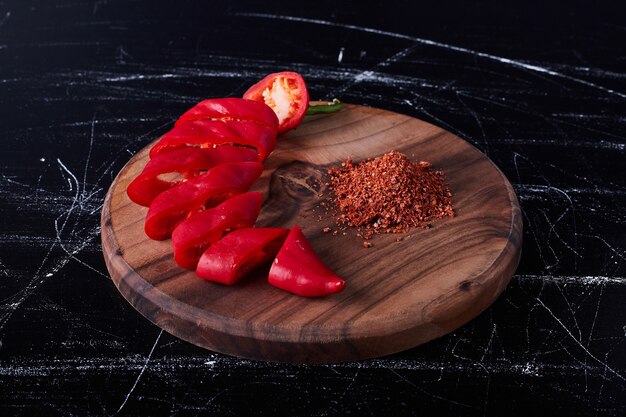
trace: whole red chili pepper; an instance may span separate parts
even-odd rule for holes
[[[198,277],[228,285],[234,284],[249,272],[270,261],[277,253],[290,230],[282,228],[245,228],[231,232],[207,249],[200,258],[196,271]]]
[[[154,157],[160,153],[188,146],[207,148],[227,144],[241,145],[254,148],[258,151],[260,161],[264,160],[276,145],[276,133],[266,126],[252,121],[228,120],[194,120],[178,125],[163,135],[150,151],[150,157]]]
[[[205,173],[181,183],[159,194],[151,203],[147,214],[144,229],[149,238],[156,240],[164,240],[170,237],[176,225],[193,213],[218,204],[235,195],[245,192],[260,175],[263,169],[262,164],[258,162],[241,162],[237,163],[226,163],[218,165]]]
[[[252,149],[236,146],[223,145],[215,148],[196,148],[188,147],[180,148],[164,154],[158,154],[149,161],[141,173],[127,186],[127,192],[130,199],[141,206],[149,206],[156,196],[162,192],[189,178],[194,177],[221,163],[257,161],[257,153]],[[164,174],[171,174],[165,178]]]
[[[263,103],[243,98],[220,98],[203,100],[187,111],[176,121],[175,125],[178,126],[192,120],[208,119],[211,120],[238,120],[251,121],[265,125],[270,128],[276,133],[278,128],[278,119],[274,111]]]
[[[212,244],[216,242],[226,233],[239,229],[252,227],[257,219],[263,200],[261,193],[257,192],[248,192],[228,199],[216,207],[199,212],[181,222],[174,230],[172,234],[172,242],[174,250],[174,259],[179,266],[192,270],[196,268],[199,259],[203,252]]]
[[[306,297],[315,297],[327,295],[342,291],[345,286],[345,281],[338,277],[318,256],[307,240],[299,227],[295,225],[291,230],[284,243],[273,262],[269,274],[268,280],[270,284],[289,292]]]

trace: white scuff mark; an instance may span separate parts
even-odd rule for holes
[[[602,149],[620,151],[626,151],[626,143],[613,142],[602,139],[597,140],[578,140],[566,143],[568,147],[586,148],[595,149]],[[545,139],[523,138],[501,138],[491,140],[492,143],[499,143],[515,145],[538,145],[557,146],[562,147],[564,142],[560,139]]]
[[[158,335],[148,355],[145,360],[143,367],[141,369],[139,374],[130,390],[127,394],[124,400],[117,411],[112,415],[117,415],[124,407],[133,391],[134,391],[146,368],[159,341],[162,334],[163,334],[163,330],[161,330]]]
[[[432,393],[419,386],[398,373],[397,370],[390,369],[391,372],[403,381],[414,388],[426,395],[430,397],[456,405],[461,406],[467,408],[473,408],[468,404],[458,402]]]
[[[581,341],[577,339],[567,327],[542,300],[538,297],[534,298],[549,314],[560,326],[566,333],[583,351],[590,358],[596,362],[601,365],[612,374],[621,380],[626,382],[626,377],[625,377],[607,364],[606,362],[596,357]]]
[[[538,193],[542,194],[552,192],[550,191],[555,191],[564,195],[571,201],[569,194],[591,194],[611,196],[626,196],[626,190],[602,188],[585,188],[581,187],[559,188],[552,186],[537,184],[514,184],[513,186],[517,192]]]
[[[556,126],[563,124],[590,131],[595,133],[620,139],[625,139],[625,137],[620,135],[615,134],[609,131],[605,131],[593,128],[588,123],[584,124],[578,124],[562,119],[556,120],[552,117],[547,117],[544,114],[529,110],[528,108],[507,104],[501,100],[494,100],[474,95],[469,95],[466,90],[464,94],[469,97],[510,110],[534,116],[539,118],[551,125],[558,128],[561,132],[565,132]],[[569,145],[569,143],[563,143],[563,138],[561,138],[561,144]]]
[[[490,156],[490,148],[489,143],[485,129],[481,120],[478,114],[462,99],[463,93],[455,90],[455,95],[457,99],[461,104],[465,110],[471,114],[475,121],[481,132],[483,147],[483,151],[486,155]]]
[[[572,214],[573,230],[573,235],[575,240],[577,235],[576,228],[576,224],[574,212],[574,206],[571,199],[568,195],[568,200],[571,206],[571,207],[566,209],[553,223],[548,216],[544,210],[540,210],[546,221],[550,226],[546,240],[549,242],[552,235],[556,236],[558,240],[578,257],[582,258],[579,252],[573,247],[565,241],[555,229],[557,225],[571,210]]]
[[[480,359],[481,363],[485,358],[487,354],[492,348],[493,341],[495,336],[497,332],[497,326],[493,321],[492,315],[490,314],[491,325],[492,329],[489,339],[484,349]]]
[[[76,177],[63,163],[60,159],[56,159],[63,172],[66,172],[74,181],[76,185],[76,191],[70,207],[67,211],[55,220],[55,228],[57,231],[57,240],[50,245],[47,252],[31,280],[24,289],[13,295],[11,299],[17,297],[17,301],[9,305],[8,311],[0,317],[0,330],[3,329],[10,318],[20,305],[34,293],[40,285],[44,283],[48,274],[54,274],[69,261],[71,257],[61,259],[49,272],[43,273],[42,271],[53,250],[60,242],[60,230],[64,229],[78,200],[78,181]],[[65,219],[60,229],[58,226],[58,220],[65,215]]]
[[[0,317],[0,329],[1,331],[17,309],[49,278],[53,276],[71,260],[75,260],[79,263],[108,278],[108,276],[75,257],[75,255],[87,247],[100,231],[100,226],[87,230],[80,230],[81,233],[86,231],[86,236],[79,239],[79,243],[72,248],[68,248],[64,242],[62,235],[70,220],[75,220],[70,235],[79,238],[76,228],[79,224],[79,218],[74,215],[75,208],[79,207],[83,210],[85,204],[97,194],[98,189],[88,194],[84,193],[81,198],[80,184],[76,176],[58,157],[57,162],[63,177],[68,181],[69,190],[74,192],[69,208],[65,210],[55,219],[54,224],[56,238],[49,246],[46,254],[28,284],[20,291],[7,298],[13,302],[7,305]],[[53,251],[58,246],[68,255],[58,260],[55,264],[43,271]],[[23,186],[27,185],[15,182],[5,178],[5,180]]]
[[[405,99],[403,102],[411,107],[416,110],[418,110],[437,122],[440,126],[453,133],[460,137],[468,138],[471,139],[471,137],[465,133],[429,112],[422,106],[420,104],[412,102],[411,100]],[[413,92],[412,94],[416,96],[420,96],[418,94]]]
[[[79,42],[73,42],[68,41],[64,42],[38,42],[24,45],[27,47],[34,47],[38,48],[49,47],[60,47],[71,46],[69,47],[78,46],[109,46],[108,42],[91,41]]]
[[[124,76],[110,77],[101,78],[96,81],[102,82],[122,82],[140,80],[166,79],[171,78],[181,78],[185,76],[181,75],[173,74],[169,73],[164,74],[147,75],[143,74],[136,74]]]
[[[555,117],[572,118],[586,120],[592,119],[594,120],[598,119],[603,120],[613,120],[622,122],[622,121],[626,120],[626,117],[622,116],[618,116],[610,114],[595,114],[573,113],[551,113],[550,116]]]
[[[626,260],[626,253],[623,251],[621,251],[610,244],[602,237],[598,235],[593,235],[581,234],[581,236],[586,237],[588,237],[600,240],[603,244],[617,256],[622,260]]]
[[[91,157],[94,142],[94,138],[96,119],[96,113],[95,111],[92,117],[89,146],[87,155],[85,165],[83,176],[83,181],[82,194],[84,198],[86,192],[87,178],[87,174]]]
[[[526,364],[520,365],[515,365],[514,368],[515,369],[521,374],[525,375],[540,376],[540,374],[538,371],[538,367],[533,363],[527,362]]]
[[[396,62],[410,54],[416,49],[417,45],[413,45],[398,52],[386,59],[378,63],[369,69],[370,70],[363,71],[357,74],[351,79],[338,88],[328,93],[327,97],[330,101],[330,98],[338,96],[354,85],[363,81],[376,77],[374,69],[375,70],[379,68],[384,68]]]
[[[370,369],[410,371],[431,371],[449,374],[468,374],[480,371],[493,375],[528,375],[527,370],[531,369],[540,376],[553,375],[581,376],[585,371],[595,377],[602,377],[605,367],[581,362],[573,362],[569,364],[558,364],[540,361],[528,362],[528,360],[516,361],[507,358],[479,361],[447,361],[394,358],[379,358],[361,362],[351,362],[319,366],[340,374],[340,371],[348,369]],[[0,364],[0,376],[24,377],[33,376],[45,376],[55,372],[68,374],[77,373],[140,371],[146,366],[146,359],[136,355],[129,355],[121,357],[94,356],[84,357],[70,357],[51,361],[47,359],[18,358],[18,361],[7,361]],[[215,355],[203,356],[186,356],[169,356],[157,359],[150,359],[150,369],[156,373],[163,373],[173,370],[197,369],[215,360],[214,366],[229,370],[240,369],[284,369],[284,365],[270,362],[261,362]]]
[[[571,284],[576,285],[593,286],[610,284],[615,285],[622,285],[626,284],[626,277],[594,276],[578,276],[556,275],[544,275],[522,274],[516,274],[513,278],[523,281],[531,281],[550,282],[561,283],[567,285]]]
[[[11,12],[9,11],[7,11],[5,15],[0,21],[0,27],[2,27],[4,25],[11,15]]]
[[[341,47],[339,51],[337,61],[338,63],[342,63],[343,57],[343,56],[345,49],[344,47]]]
[[[498,62],[518,68],[567,80],[603,91],[609,94],[618,96],[622,98],[626,98],[626,94],[588,81],[571,76],[543,67],[508,58],[453,45],[431,40],[393,32],[355,25],[334,22],[318,19],[314,19],[294,16],[260,13],[234,13],[235,16],[251,17],[307,23],[341,28],[411,41],[419,44],[446,49]]]
[[[66,214],[64,221],[60,229],[63,230],[67,224],[67,223],[71,216],[70,216],[76,206],[79,202],[80,185],[78,180],[76,176],[67,168],[59,158],[57,158],[57,162],[68,175],[73,179],[76,186],[76,189],[74,197],[69,208],[65,214]],[[61,216],[55,220],[55,227],[57,231],[57,236],[60,240],[59,230],[57,222]],[[70,183],[70,191],[72,191],[71,182]],[[69,183],[69,177],[68,180]]]

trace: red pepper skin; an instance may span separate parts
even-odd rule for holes
[[[243,95],[244,98],[264,103],[268,106],[276,113],[279,122],[278,127],[278,133],[281,134],[297,127],[301,122],[306,112],[309,102],[309,94],[303,77],[299,73],[288,71],[270,74],[249,88]]]
[[[196,270],[197,276],[204,279],[228,285],[232,285],[241,279],[249,272],[270,261],[276,255],[290,230],[282,228],[245,228],[231,232],[207,249],[201,257]]]
[[[215,207],[195,214],[183,221],[175,228],[172,234],[172,240],[175,262],[181,267],[192,270],[196,269],[199,260],[203,252],[212,244],[218,241],[225,233],[244,228],[249,228],[253,226],[259,214],[263,200],[261,193],[257,192],[249,192],[232,197]]]
[[[159,194],[151,203],[147,214],[144,229],[148,237],[155,240],[164,240],[169,238],[176,225],[193,213],[208,207],[212,207],[235,195],[245,192],[261,174],[263,169],[262,164],[258,162],[240,162],[238,163],[226,163],[218,165],[203,174],[181,183]]]
[[[276,145],[276,133],[264,125],[249,121],[225,120],[193,120],[177,126],[165,134],[161,138],[153,147],[150,152],[151,159],[161,153],[188,146],[207,148],[227,144],[241,145],[255,148],[258,153],[258,160],[263,161]]]
[[[224,145],[214,148],[194,148],[190,147],[180,148],[166,153],[158,154],[149,161],[141,173],[127,186],[127,192],[130,199],[137,204],[148,207],[157,195],[185,180],[196,176],[209,169],[221,163],[257,161],[257,152],[252,149],[236,146]],[[168,181],[158,177],[170,173],[179,173],[180,177]]]
[[[338,277],[319,257],[306,239],[300,228],[296,225],[291,230],[275,259],[270,270],[268,280],[270,284],[291,293],[306,297],[318,297],[340,292],[345,288],[345,281]]]
[[[239,120],[252,121],[267,126],[276,133],[278,128],[278,120],[276,114],[267,106],[262,102],[254,101],[241,98],[220,98],[203,100],[187,111],[176,121],[175,126],[181,125],[188,121],[204,119],[219,120]]]
[[[237,134],[240,138],[247,138],[247,142],[241,144],[245,145],[255,147],[259,155],[258,160],[262,163],[274,149],[276,145],[276,133],[270,129],[263,125],[251,122],[245,122],[229,121],[227,122],[230,126]]]

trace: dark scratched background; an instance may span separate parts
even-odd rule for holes
[[[561,2],[548,6],[526,2],[440,2],[436,5],[413,2],[280,2],[0,0],[0,415],[92,416],[119,415],[217,416],[510,415],[626,416],[626,160],[626,12],[607,4]],[[238,96],[266,73],[287,69],[301,72],[307,80],[313,99],[340,97],[343,101],[396,111],[432,122],[471,142],[491,158],[512,182],[523,209],[524,241],[522,261],[507,290],[487,311],[455,332],[418,348],[380,359],[329,366],[286,365],[243,360],[200,349],[161,331],[137,313],[119,294],[108,275],[101,252],[99,219],[104,196],[117,172],[133,154],[170,127],[179,114],[203,97]]]

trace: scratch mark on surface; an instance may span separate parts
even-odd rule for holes
[[[467,408],[475,408],[470,405],[455,401],[429,392],[410,381],[398,373],[398,371],[394,369],[389,369],[390,371],[402,380],[419,391],[430,397],[450,403],[456,405],[461,406]]]
[[[83,175],[83,188],[82,192],[84,197],[86,192],[87,176],[91,156],[94,142],[94,135],[96,120],[96,113],[95,111],[92,117],[89,146],[85,164],[85,167]]]
[[[413,45],[400,51],[388,58],[376,64],[368,70],[360,72],[347,82],[338,88],[332,91],[327,95],[327,99],[329,100],[343,93],[354,85],[374,76],[374,70],[378,68],[384,68],[412,53],[417,47],[417,45]]]
[[[318,19],[314,19],[295,16],[291,16],[261,13],[235,13],[236,16],[251,17],[307,23],[341,28],[369,33],[401,39],[408,40],[425,45],[447,49],[487,59],[509,65],[517,68],[548,75],[564,79],[593,88],[597,89],[622,98],[626,98],[626,94],[579,78],[574,77],[540,66],[530,64],[520,61],[470,49],[427,39],[389,31],[380,30],[372,28],[349,24],[345,24]]]
[[[123,409],[127,402],[130,396],[133,392],[146,369],[154,351],[159,341],[162,334],[163,334],[163,330],[161,330],[158,335],[145,361],[143,366],[140,371],[133,385],[118,409],[113,415],[117,415]]]
[[[553,186],[536,184],[525,184],[516,183],[513,186],[517,192],[527,192],[546,193],[551,191],[555,191],[563,195],[571,202],[571,198],[568,194],[592,194],[612,196],[626,196],[626,190],[603,188],[585,188],[579,187],[563,188],[558,188]]]
[[[612,368],[605,362],[596,357],[589,349],[578,340],[557,316],[553,312],[539,297],[536,297],[536,301],[548,312],[565,331],[576,344],[592,359],[610,371],[614,375],[626,383],[626,378],[618,372]]]
[[[430,360],[378,358],[368,360],[365,366],[363,362],[351,362],[319,366],[331,371],[366,368],[370,369],[414,371],[418,370],[425,371],[442,372],[447,374],[485,372],[502,375],[581,375],[586,371],[599,378],[604,372],[604,366],[583,365],[583,363],[557,364],[541,361],[530,364],[526,361],[515,361],[503,358],[495,360],[454,362]],[[109,372],[122,370],[141,371],[145,364],[145,359],[141,360],[134,354],[122,357],[112,357],[98,356],[67,358],[52,362],[48,359],[29,359],[12,363],[8,362],[0,363],[0,376],[26,377],[35,376],[44,376],[58,372],[76,373],[91,372]],[[211,370],[226,369],[230,370],[254,367],[256,369],[283,369],[284,365],[270,362],[262,362],[230,357],[215,353],[209,353],[202,356],[170,356],[150,361],[150,368],[156,372],[165,372],[171,369],[195,369],[206,367]]]
[[[608,141],[603,139],[596,140],[578,140],[567,143],[567,146],[575,147],[579,148],[600,149],[612,150],[621,152],[626,150],[626,144],[622,143]],[[559,146],[563,146],[563,141],[556,139],[517,138],[503,138],[501,139],[492,139],[492,143],[497,143],[518,145],[522,145],[529,146],[527,145]]]
[[[9,11],[7,11],[5,15],[0,21],[0,27],[2,27],[4,25],[11,15],[11,12]]]

